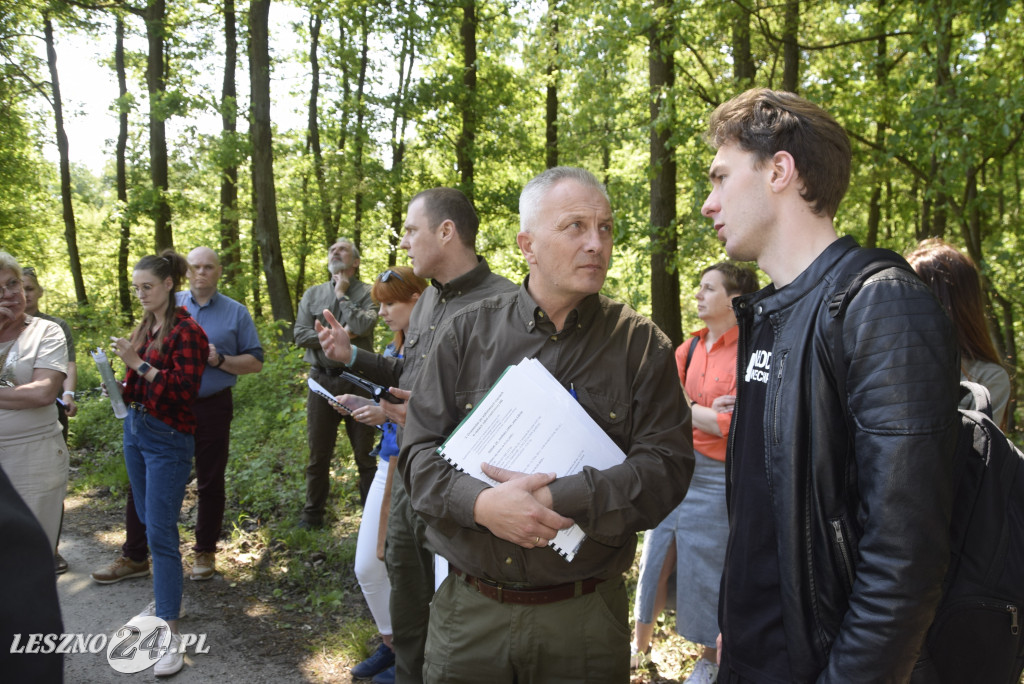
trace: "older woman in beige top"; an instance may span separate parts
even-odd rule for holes
[[[56,323],[27,315],[21,268],[16,260],[7,252],[0,252],[0,466],[40,523],[53,547],[56,543],[68,471],[68,451],[62,436],[55,402],[66,374],[68,358],[64,334]]]

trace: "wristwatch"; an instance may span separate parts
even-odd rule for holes
[[[212,366],[215,368],[220,368],[223,364],[225,358],[223,354],[217,351],[217,355],[218,361],[216,366]]]
[[[75,392],[71,390],[67,390],[63,391],[62,396],[66,396],[70,395],[73,400],[75,397]]]
[[[152,367],[148,362],[143,361],[138,368],[136,372],[141,376],[145,376]]]

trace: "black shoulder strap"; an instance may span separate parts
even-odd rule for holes
[[[684,370],[688,373],[689,367],[696,348],[699,341],[699,337],[692,337],[691,343],[688,350],[685,362]]]
[[[884,270],[896,267],[914,274],[913,269],[902,256],[890,250],[882,248],[862,248],[843,264],[843,274],[838,277],[828,307],[832,322],[832,356],[837,388],[843,407],[847,408],[846,378],[848,369],[844,362],[843,319],[850,303],[868,279],[872,276]]]
[[[880,248],[860,248],[843,266],[843,275],[837,278],[829,306],[830,315],[834,318],[842,317],[850,302],[859,291],[867,279],[879,272],[888,268],[897,267],[913,274],[913,270],[903,257],[891,250]]]

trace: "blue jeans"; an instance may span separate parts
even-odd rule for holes
[[[148,414],[131,409],[125,419],[123,444],[125,460],[138,516],[145,525],[153,566],[153,583],[157,617],[166,620],[178,620],[183,587],[179,534],[177,525],[194,454],[194,436],[178,431]]]

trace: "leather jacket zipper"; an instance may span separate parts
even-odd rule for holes
[[[841,519],[834,519],[829,522],[833,529],[834,543],[845,573],[848,589],[852,591],[854,580],[854,572],[852,559],[849,548],[849,542],[846,537]]]
[[[773,391],[771,397],[771,414],[772,418],[770,440],[766,444],[776,445],[780,443],[781,432],[780,423],[782,418],[780,408],[781,403],[779,398],[782,392],[783,378],[788,351],[776,352],[773,345],[771,364],[775,382],[774,387],[768,387]],[[769,469],[769,481],[771,471]]]

